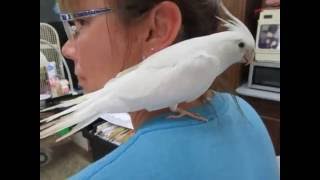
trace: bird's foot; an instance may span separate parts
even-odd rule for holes
[[[178,109],[177,107],[176,112],[180,113],[177,115],[171,115],[166,118],[176,119],[184,116],[189,116],[195,119],[203,121],[208,121],[208,119],[203,117],[196,113],[189,112],[183,109],[179,108]]]

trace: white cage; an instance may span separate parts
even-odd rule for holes
[[[56,30],[51,25],[44,23],[40,23],[40,52],[44,55],[48,62],[55,62],[58,76],[59,79],[67,79],[69,83],[70,91],[70,93],[75,94],[77,93],[74,91],[72,79],[70,71],[65,59],[64,58],[61,53],[60,43],[58,34]],[[40,71],[42,72],[42,76],[40,73],[40,91],[41,92],[45,91],[45,90],[41,88],[47,88],[47,78],[44,78],[43,71]],[[67,73],[67,77],[65,74],[64,69],[64,67]]]

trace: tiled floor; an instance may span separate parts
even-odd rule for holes
[[[71,176],[91,163],[91,154],[87,152],[71,141],[67,141],[66,143],[63,143],[55,146],[51,148],[52,150],[52,158],[50,162],[46,165],[42,167],[40,167],[40,179],[43,180],[61,180],[66,179],[66,178]]]

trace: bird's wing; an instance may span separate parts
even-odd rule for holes
[[[145,109],[150,110],[160,109],[194,98],[201,95],[202,91],[208,90],[203,86],[210,86],[213,79],[215,68],[217,68],[219,63],[218,59],[202,51],[197,52],[188,57],[180,57],[180,63],[176,63],[176,65],[169,64],[166,66],[154,66],[149,64],[141,65],[139,69],[125,78],[129,79],[124,83],[118,83],[124,86],[113,89],[115,91],[119,93],[115,94],[132,109],[128,111],[134,111],[145,108]]]

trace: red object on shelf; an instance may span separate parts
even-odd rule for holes
[[[255,9],[254,12],[255,15],[259,14],[263,9],[261,8],[257,9]]]

